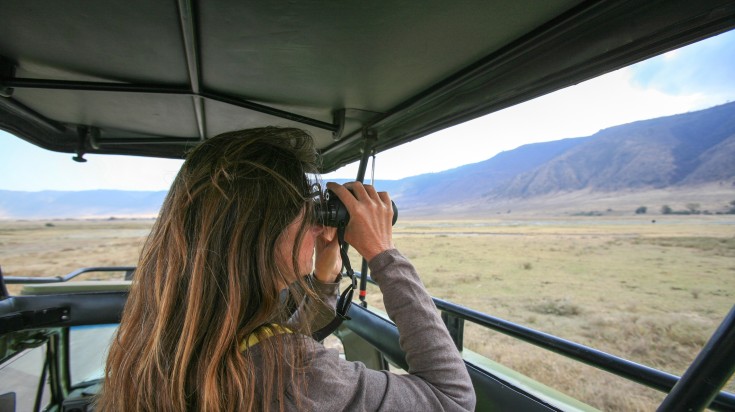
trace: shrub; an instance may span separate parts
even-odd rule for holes
[[[663,205],[661,208],[661,213],[665,215],[670,214],[674,211],[673,210],[671,207],[667,205]]]
[[[635,211],[636,214],[646,214],[647,212],[647,207],[645,206],[639,206]]]
[[[531,306],[528,308],[535,313],[559,316],[574,316],[578,315],[582,312],[581,308],[577,305],[568,301],[567,299],[559,299],[549,300],[547,299],[539,303]]]
[[[588,212],[577,212],[572,214],[572,216],[603,216],[603,213],[599,211],[590,211]]]
[[[698,203],[688,203],[687,202],[686,207],[689,211],[691,214],[695,214],[699,213],[699,210],[701,205]]]

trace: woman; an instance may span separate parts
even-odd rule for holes
[[[371,371],[359,363],[347,362],[311,338],[311,333],[333,318],[341,263],[335,232],[317,225],[313,217],[313,191],[307,176],[316,172],[316,156],[310,137],[298,129],[262,128],[224,134],[205,141],[190,153],[175,180],[144,248],[116,338],[110,349],[102,393],[98,405],[102,410],[179,411],[264,410],[458,410],[474,408],[474,394],[464,365],[411,264],[394,249],[392,241],[392,210],[388,195],[357,183],[345,187],[331,183],[327,186],[343,201],[351,216],[344,238],[367,260],[384,294],[386,309],[398,324],[411,375],[398,376],[385,371]],[[290,297],[285,301],[300,302],[294,314],[281,296],[283,289]]]

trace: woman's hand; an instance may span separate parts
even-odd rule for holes
[[[315,245],[316,253],[315,268],[314,272],[317,279],[323,283],[334,283],[342,268],[342,263],[337,236],[336,232],[336,228],[328,227],[324,227],[321,233],[317,236]]]
[[[364,185],[359,182],[353,182],[342,185],[329,181],[326,186],[343,202],[349,213],[350,219],[345,230],[345,240],[353,247],[368,261],[383,251],[394,248],[392,237],[392,226],[393,210],[390,198],[387,192],[377,192],[372,185]]]

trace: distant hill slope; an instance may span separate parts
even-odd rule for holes
[[[591,207],[594,199],[605,199],[606,204],[621,204],[620,199],[628,199],[625,208],[640,202],[670,201],[681,198],[681,202],[707,200],[714,208],[735,198],[735,102],[705,110],[642,121],[605,129],[591,136],[527,145],[501,153],[488,160],[437,173],[420,175],[399,180],[382,180],[377,182],[379,189],[389,191],[399,207],[399,213],[425,215],[440,213],[480,214],[495,210],[557,210]],[[157,214],[166,192],[135,192],[99,190],[79,192],[22,192],[0,191],[0,218],[27,218],[152,216]]]
[[[9,219],[42,219],[65,218],[97,218],[120,217],[149,217],[157,215],[166,195],[167,191],[132,191],[110,190],[68,191],[49,191],[29,192],[0,190],[0,218]]]
[[[526,145],[511,151],[503,152],[488,160],[439,173],[429,174],[384,183],[404,209],[413,209],[428,213],[441,210],[479,208],[494,204],[506,204],[568,193],[609,193],[683,188],[716,184],[731,186],[735,180],[735,103],[729,103],[706,110],[636,122],[602,130],[592,136]]]
[[[588,138],[576,138],[522,146],[514,150],[503,152],[488,160],[481,162],[467,165],[439,173],[426,174],[390,182],[380,182],[381,188],[388,191],[403,204],[409,207],[435,205],[449,203],[458,203],[475,198],[500,188],[515,177],[532,170],[543,165],[569,150],[586,142]]]
[[[664,187],[701,184],[733,179],[735,175],[735,102],[707,110],[632,123],[603,130],[587,139],[584,143],[573,147],[541,165],[518,175],[509,181],[494,188],[487,194],[491,197],[530,197],[552,193],[588,189],[594,191],[613,191],[627,189],[659,189]]]

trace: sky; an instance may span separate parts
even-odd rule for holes
[[[735,100],[735,31],[731,31],[536,99],[441,131],[377,155],[375,179],[399,179],[420,174],[437,172],[489,159],[501,152],[514,149],[525,144],[592,135],[602,129],[634,121],[704,109]],[[124,190],[167,190],[182,163],[178,160],[86,154],[87,163],[77,163],[70,160],[73,155],[45,151],[0,130],[0,190],[20,190],[24,191],[113,189]],[[355,178],[358,165],[353,164],[323,176],[324,181],[331,178]]]

